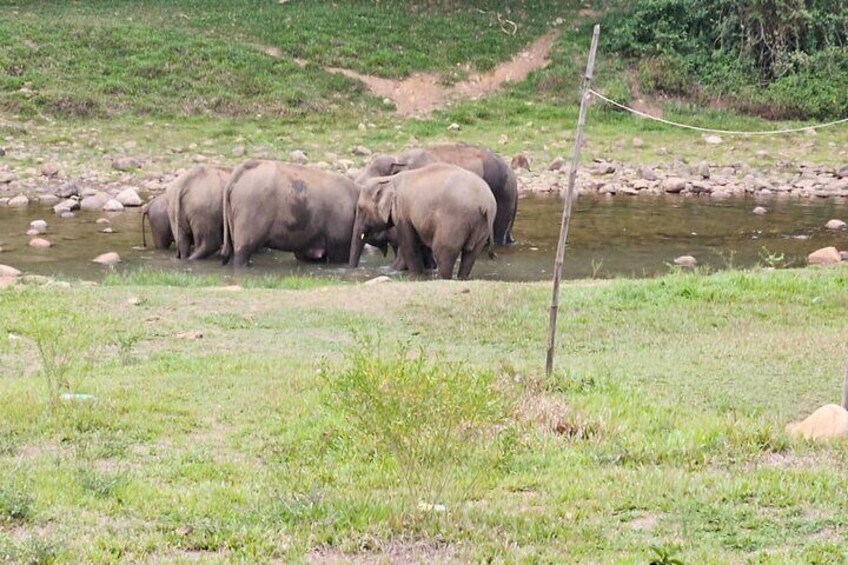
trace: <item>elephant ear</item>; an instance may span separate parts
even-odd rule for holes
[[[391,165],[387,176],[391,176],[403,171],[407,170],[409,166],[408,163],[395,161]]]
[[[376,188],[374,198],[376,206],[377,214],[381,222],[386,225],[390,224],[392,219],[396,193],[394,185],[388,180],[378,181]]]

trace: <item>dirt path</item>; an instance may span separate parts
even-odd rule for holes
[[[446,107],[453,101],[462,100],[477,100],[502,88],[506,83],[523,81],[530,72],[547,67],[550,62],[550,55],[553,45],[560,34],[559,30],[554,29],[543,35],[511,60],[500,64],[490,72],[474,74],[467,79],[451,86],[440,84],[441,76],[437,73],[416,73],[405,79],[396,80],[367,75],[352,70],[332,67],[326,68],[328,72],[339,73],[364,83],[375,96],[389,100],[394,104],[399,115],[406,117],[427,115],[434,110]],[[268,55],[275,58],[282,57],[281,51],[273,47],[256,46]],[[298,64],[305,65],[307,61],[297,60]]]

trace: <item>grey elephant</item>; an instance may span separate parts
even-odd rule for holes
[[[167,197],[163,194],[161,194],[151,201],[145,204],[142,210],[142,228],[143,246],[147,247],[145,224],[145,219],[150,225],[150,229],[154,247],[161,250],[168,249],[174,241],[173,235],[168,214],[168,202]]]
[[[512,230],[518,204],[518,194],[516,177],[510,166],[500,157],[484,147],[464,144],[443,144],[424,148],[409,149],[395,156],[383,154],[374,156],[357,180],[361,184],[372,178],[392,175],[402,171],[416,169],[438,162],[453,164],[476,174],[486,182],[496,200],[497,212],[494,222],[494,236],[497,245],[508,245],[514,242]]]
[[[169,221],[177,249],[177,258],[192,260],[202,259],[220,250],[223,237],[223,223],[222,202],[223,192],[229,181],[231,169],[202,165],[197,165],[182,175],[166,189]]]
[[[358,265],[364,245],[384,236],[387,229],[392,227],[396,230],[399,255],[410,272],[420,274],[427,268],[428,254],[432,253],[439,276],[444,279],[452,278],[457,257],[461,260],[456,278],[467,279],[479,253],[488,245],[490,253],[494,243],[493,224],[496,213],[496,202],[487,184],[477,175],[457,166],[439,163],[421,168],[367,181],[358,199],[350,252],[349,265],[354,268]]]
[[[224,246],[222,252],[222,263],[227,264],[232,257],[235,267],[246,267],[252,254],[261,247],[266,246],[274,249],[293,252],[299,261],[345,262],[348,255],[359,188],[352,180],[337,174],[304,166],[266,161],[249,160],[234,169],[230,183],[224,192]]]

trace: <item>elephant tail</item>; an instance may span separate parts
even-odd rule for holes
[[[182,183],[175,192],[175,196],[171,211],[172,215],[169,219],[171,224],[173,234],[175,241],[177,257],[179,259],[185,259],[188,257],[181,257],[181,241],[184,236],[182,232],[181,221],[181,203],[185,190],[185,183]]]
[[[145,206],[142,213],[141,221],[142,233],[142,237],[143,247],[145,248],[147,247],[146,240],[146,234],[145,223],[146,219],[149,223],[149,210],[148,206]],[[152,225],[151,228],[152,230]]]
[[[496,255],[495,250],[496,242],[494,234],[494,218],[495,214],[485,207],[481,207],[481,211],[484,218],[485,224],[488,230],[486,244],[487,249],[488,247],[488,255],[489,259],[495,259]]]
[[[512,203],[512,209],[510,212],[509,221],[504,236],[504,244],[510,245],[516,242],[512,232],[514,222],[518,206],[518,196],[517,177],[512,167],[506,166],[506,172],[505,194],[514,195],[514,200]]]
[[[237,175],[233,174],[230,180],[226,185],[222,193],[223,236],[221,252],[221,261],[222,265],[228,264],[233,254],[232,229],[232,220],[230,206],[230,193]]]

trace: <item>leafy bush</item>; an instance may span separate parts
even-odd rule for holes
[[[848,64],[848,11],[841,0],[647,0],[635,3],[617,0],[605,17],[604,49],[638,60],[640,82],[646,90],[682,95],[693,95],[702,87],[708,97],[721,97],[746,111],[772,118],[811,118],[826,119],[848,115],[845,69]]]
[[[440,509],[438,505],[460,498],[484,470],[489,473],[503,453],[503,441],[512,436],[508,433],[512,402],[510,395],[497,388],[494,373],[472,370],[462,364],[448,362],[440,358],[429,361],[422,350],[412,356],[407,347],[396,346],[389,356],[373,352],[380,347],[368,338],[360,339],[347,356],[348,368],[339,372],[323,366],[322,374],[330,392],[327,402],[350,426],[354,434],[364,440],[368,448],[388,455],[396,465],[406,490],[406,504],[418,503],[420,510],[430,511]]]

